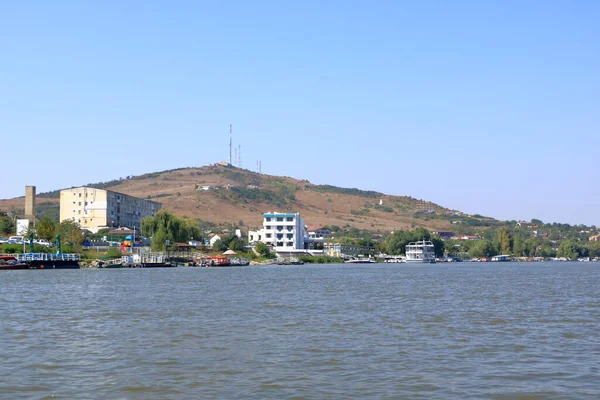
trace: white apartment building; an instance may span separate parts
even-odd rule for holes
[[[94,233],[103,228],[119,227],[123,226],[132,229],[140,229],[142,219],[155,214],[161,207],[160,203],[142,199],[108,190],[85,187],[79,187],[60,191],[60,221],[69,220],[79,223],[81,228],[89,230]]]
[[[306,229],[304,224],[304,220],[299,213],[285,213],[272,212],[263,214],[263,228],[256,231],[249,231],[248,238],[249,243],[263,242],[271,246],[276,251],[281,252],[299,250],[305,250],[305,245]]]

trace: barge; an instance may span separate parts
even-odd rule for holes
[[[79,263],[80,259],[79,254],[69,253],[51,254],[53,253],[26,253],[22,254],[16,254],[16,259],[21,263],[27,264],[29,269],[79,269],[80,267]]]

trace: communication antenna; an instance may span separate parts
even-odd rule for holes
[[[238,145],[238,167],[241,168],[242,168],[241,150],[241,145]]]
[[[230,133],[229,150],[229,164],[232,165],[232,124],[230,124]]]

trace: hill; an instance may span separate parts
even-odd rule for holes
[[[405,196],[393,196],[373,191],[313,184],[305,180],[261,174],[227,165],[213,165],[197,168],[185,168],[147,174],[87,185],[107,189],[146,199],[151,199],[163,204],[163,208],[175,214],[220,224],[233,223],[248,227],[259,227],[262,223],[262,213],[267,211],[300,212],[308,225],[348,226],[375,231],[386,231],[419,227],[437,230],[456,230],[458,221],[463,226],[491,225],[495,220],[477,216],[468,216],[432,203]],[[46,214],[57,220],[60,189],[52,192],[38,194],[38,214]],[[23,198],[0,200],[0,211],[23,212]]]

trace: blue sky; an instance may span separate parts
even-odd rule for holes
[[[252,170],[261,159],[263,172],[348,187],[356,187],[429,200],[451,208],[506,219],[531,219],[600,225],[598,170],[600,111],[600,3],[593,1],[260,1],[254,2],[190,1],[34,1],[0,2],[0,128],[3,170],[0,199],[22,195],[25,185],[36,185],[39,192],[178,167],[205,165],[228,158],[229,123],[234,126],[234,145],[242,145],[242,165]]]

